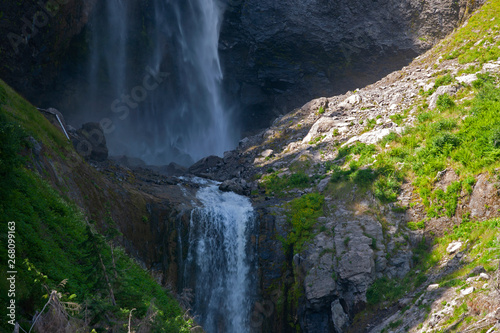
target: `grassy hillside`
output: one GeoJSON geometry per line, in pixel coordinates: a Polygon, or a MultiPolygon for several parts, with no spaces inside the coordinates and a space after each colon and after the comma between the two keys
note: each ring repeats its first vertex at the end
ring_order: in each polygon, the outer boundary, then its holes
{"type": "MultiPolygon", "coordinates": [[[[191,325],[183,316],[183,312],[176,300],[155,282],[149,274],[145,271],[120,248],[112,248],[112,240],[118,233],[117,228],[109,227],[105,235],[97,234],[93,221],[89,221],[73,203],[59,194],[31,168],[34,142],[30,137],[43,144],[45,150],[59,155],[63,159],[72,148],[63,135],[55,128],[31,105],[0,81],[0,211],[1,221],[0,242],[0,257],[2,262],[7,262],[8,222],[15,221],[15,241],[16,251],[15,264],[16,276],[16,319],[27,332],[30,328],[32,318],[48,304],[44,312],[38,319],[35,329],[46,332],[63,332],[62,326],[66,327],[66,332],[104,332],[112,328],[117,332],[127,332],[130,315],[132,328],[139,331],[149,328],[155,332],[188,332],[191,325]]],[[[7,280],[2,279],[0,283],[0,303],[9,304],[7,280]]],[[[0,325],[1,331],[9,332],[14,328],[3,319],[0,325]]],[[[108,216],[108,225],[113,227],[114,221],[108,216]]],[[[7,267],[2,266],[4,274],[7,267]]],[[[5,318],[5,306],[2,314],[5,318]]]]}

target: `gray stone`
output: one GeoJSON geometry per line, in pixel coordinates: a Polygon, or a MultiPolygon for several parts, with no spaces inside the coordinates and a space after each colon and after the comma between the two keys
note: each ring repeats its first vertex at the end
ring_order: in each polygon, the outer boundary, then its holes
{"type": "Polygon", "coordinates": [[[224,181],[219,187],[220,190],[224,192],[233,192],[242,195],[249,195],[250,193],[250,188],[244,179],[236,178],[232,178],[234,179],[224,181]]]}
{"type": "Polygon", "coordinates": [[[272,156],[274,152],[272,149],[268,149],[264,150],[261,154],[262,157],[266,158],[272,156]]]}
{"type": "Polygon", "coordinates": [[[483,266],[476,266],[476,267],[472,269],[468,275],[469,277],[474,276],[476,276],[482,273],[486,273],[486,271],[483,266]]]}
{"type": "Polygon", "coordinates": [[[203,158],[191,166],[188,170],[191,173],[195,175],[204,177],[212,175],[221,169],[224,165],[223,159],[217,156],[210,156],[203,158]]]}
{"type": "Polygon", "coordinates": [[[464,75],[457,77],[456,78],[457,81],[463,84],[469,85],[473,82],[477,80],[477,78],[476,74],[470,74],[468,75],[464,75]]]}
{"type": "MultiPolygon", "coordinates": [[[[389,73],[407,64],[409,59],[423,52],[451,32],[464,19],[464,15],[481,4],[485,0],[471,2],[466,0],[431,0],[423,2],[418,0],[384,1],[345,0],[341,1],[265,0],[228,1],[220,37],[220,49],[226,80],[238,83],[234,93],[244,112],[246,125],[261,129],[280,113],[299,107],[313,96],[334,96],[342,91],[351,90],[376,81],[382,73],[389,73]]],[[[344,106],[353,106],[346,102],[344,106]]]]}
{"type": "Polygon", "coordinates": [[[86,123],[82,125],[82,128],[77,131],[76,134],[72,134],[71,139],[74,146],[78,153],[86,159],[100,162],[105,161],[108,157],[108,150],[106,144],[106,139],[103,131],[98,123],[92,123],[86,123]]]}
{"type": "Polygon", "coordinates": [[[132,169],[140,167],[146,167],[146,164],[142,159],[138,158],[123,155],[119,156],[110,156],[110,160],[114,160],[117,164],[127,168],[132,169]]]}
{"type": "Polygon", "coordinates": [[[360,95],[356,94],[353,95],[347,98],[341,103],[337,106],[339,107],[347,109],[352,107],[353,106],[358,104],[361,103],[362,99],[360,95]]]}
{"type": "Polygon", "coordinates": [[[474,287],[470,287],[465,289],[464,289],[460,291],[461,295],[464,296],[468,295],[474,292],[475,288],[474,287]]]}
{"type": "Polygon", "coordinates": [[[328,185],[330,181],[330,177],[325,177],[327,178],[322,179],[317,186],[317,190],[320,192],[323,192],[326,188],[328,185]]]}
{"type": "Polygon", "coordinates": [[[427,288],[426,290],[428,291],[432,291],[437,289],[439,288],[439,284],[430,284],[427,288]]]}
{"type": "Polygon", "coordinates": [[[402,127],[394,127],[390,128],[385,128],[380,130],[376,130],[361,134],[362,135],[352,137],[352,138],[347,141],[344,145],[348,145],[358,141],[362,143],[369,144],[374,144],[381,140],[386,136],[393,132],[398,134],[402,133],[403,129],[402,127]]]}
{"type": "Polygon", "coordinates": [[[331,130],[335,125],[337,123],[333,118],[329,117],[321,117],[321,118],[317,120],[311,128],[309,132],[306,136],[302,141],[303,144],[309,143],[311,140],[318,136],[331,130]]]}
{"type": "Polygon", "coordinates": [[[458,251],[459,251],[463,244],[463,243],[459,241],[455,241],[451,243],[450,243],[447,248],[446,250],[448,254],[452,254],[458,251]]]}
{"type": "Polygon", "coordinates": [[[458,91],[459,87],[455,85],[448,85],[446,86],[442,86],[438,87],[436,91],[430,96],[429,101],[429,109],[433,110],[434,109],[436,108],[439,96],[446,94],[451,95],[453,95],[458,91]]]}
{"type": "MultiPolygon", "coordinates": [[[[296,262],[301,261],[300,265],[305,272],[304,283],[306,298],[312,307],[325,306],[337,293],[337,285],[334,276],[334,268],[333,251],[333,239],[324,233],[320,233],[315,238],[311,245],[306,252],[307,256],[296,262]]],[[[294,256],[294,259],[299,258],[294,256]]]]}
{"type": "Polygon", "coordinates": [[[485,63],[483,66],[483,71],[487,71],[489,72],[494,71],[498,71],[500,68],[500,64],[496,63],[485,63]]]}
{"type": "Polygon", "coordinates": [[[481,174],[477,179],[474,189],[469,202],[469,208],[471,213],[471,217],[476,218],[483,217],[487,216],[488,211],[485,205],[490,203],[497,195],[497,191],[494,185],[488,180],[488,176],[485,174],[481,174]]]}
{"type": "Polygon", "coordinates": [[[339,300],[337,299],[331,303],[331,309],[332,319],[336,333],[340,333],[345,332],[349,325],[349,318],[347,314],[345,312],[339,300]]]}

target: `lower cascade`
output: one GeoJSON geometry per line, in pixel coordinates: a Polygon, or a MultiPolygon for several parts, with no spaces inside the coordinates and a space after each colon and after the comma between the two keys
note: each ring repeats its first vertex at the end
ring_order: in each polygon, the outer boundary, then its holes
{"type": "Polygon", "coordinates": [[[194,289],[193,310],[197,320],[207,333],[224,332],[231,333],[235,332],[242,333],[250,331],[250,316],[252,295],[255,290],[254,265],[253,247],[251,243],[251,238],[256,225],[253,209],[249,199],[231,192],[221,192],[216,182],[208,182],[198,192],[196,196],[203,206],[194,209],[191,215],[189,237],[189,248],[184,270],[184,287],[194,289]]]}

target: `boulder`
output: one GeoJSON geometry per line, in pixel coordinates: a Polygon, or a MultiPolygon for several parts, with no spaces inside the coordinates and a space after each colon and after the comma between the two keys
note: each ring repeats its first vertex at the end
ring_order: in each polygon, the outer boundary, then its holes
{"type": "Polygon", "coordinates": [[[438,87],[434,93],[433,93],[429,99],[429,109],[433,110],[434,109],[436,108],[439,96],[446,94],[450,95],[454,95],[458,90],[460,86],[454,85],[448,85],[446,86],[442,86],[438,87]]]}
{"type": "Polygon", "coordinates": [[[464,75],[457,77],[456,78],[457,81],[463,84],[469,85],[473,82],[477,80],[477,78],[476,74],[470,74],[468,75],[464,75]]]}
{"type": "Polygon", "coordinates": [[[380,130],[376,130],[365,133],[362,134],[358,136],[354,136],[345,143],[344,145],[349,145],[357,141],[367,144],[374,144],[381,140],[386,136],[393,132],[399,134],[403,132],[403,128],[401,127],[392,127],[390,128],[385,128],[380,130]]]}
{"type": "Polygon", "coordinates": [[[261,154],[262,157],[265,158],[272,156],[274,152],[272,149],[268,149],[264,150],[261,154]]]}
{"type": "Polygon", "coordinates": [[[435,290],[439,288],[439,284],[431,284],[427,287],[427,291],[431,291],[435,290]]]}
{"type": "Polygon", "coordinates": [[[172,162],[166,166],[161,167],[160,169],[160,173],[170,176],[180,176],[184,175],[187,171],[187,168],[176,163],[172,162]]]}
{"type": "Polygon", "coordinates": [[[120,156],[109,156],[110,160],[113,160],[121,166],[131,169],[137,168],[140,167],[146,167],[146,163],[141,159],[139,158],[131,157],[124,155],[120,156]]]}
{"type": "Polygon", "coordinates": [[[233,192],[237,194],[244,195],[249,195],[250,193],[250,188],[247,182],[243,179],[237,178],[232,178],[234,179],[224,181],[219,187],[220,190],[224,192],[233,192]]]}
{"type": "Polygon", "coordinates": [[[359,94],[355,94],[347,98],[337,106],[343,108],[347,109],[351,108],[351,107],[360,103],[361,103],[362,99],[360,95],[359,94]]]}
{"type": "Polygon", "coordinates": [[[108,157],[108,149],[107,149],[105,136],[103,131],[99,124],[94,122],[92,122],[83,124],[81,129],[77,130],[77,132],[71,134],[72,143],[79,154],[83,156],[86,159],[100,162],[105,161],[108,157]]]}
{"type": "Polygon", "coordinates": [[[465,289],[464,289],[460,291],[461,295],[464,296],[468,295],[474,292],[475,288],[474,287],[470,287],[465,289]]]}
{"type": "Polygon", "coordinates": [[[482,174],[477,177],[477,181],[475,185],[468,205],[471,213],[471,218],[477,218],[488,217],[491,213],[486,204],[490,205],[494,210],[498,210],[497,204],[495,200],[497,196],[497,191],[496,184],[490,181],[488,174],[482,174]]]}
{"type": "Polygon", "coordinates": [[[307,257],[303,259],[302,266],[306,272],[304,280],[305,294],[307,300],[313,308],[321,306],[328,306],[333,298],[334,295],[337,295],[337,285],[332,272],[332,268],[334,264],[334,260],[332,254],[334,245],[333,244],[333,239],[324,233],[319,233],[314,240],[314,247],[310,247],[307,257]]]}
{"type": "Polygon", "coordinates": [[[476,267],[472,269],[468,275],[468,277],[471,277],[479,275],[483,273],[486,273],[486,271],[483,266],[476,266],[476,267]]]}
{"type": "Polygon", "coordinates": [[[450,243],[447,248],[446,250],[448,254],[452,254],[458,251],[462,246],[463,245],[462,242],[458,241],[453,241],[455,242],[450,243]]]}
{"type": "Polygon", "coordinates": [[[214,174],[221,169],[224,165],[224,160],[217,156],[212,155],[201,159],[190,167],[189,166],[188,172],[197,176],[206,177],[212,178],[210,174],[214,174]]]}
{"type": "Polygon", "coordinates": [[[327,187],[330,181],[331,177],[327,177],[323,179],[322,179],[317,186],[318,193],[319,192],[323,192],[327,187]]]}
{"type": "Polygon", "coordinates": [[[332,118],[330,117],[322,117],[316,121],[311,128],[306,136],[302,141],[302,143],[306,144],[319,135],[320,135],[327,132],[333,128],[337,122],[332,118]]]}

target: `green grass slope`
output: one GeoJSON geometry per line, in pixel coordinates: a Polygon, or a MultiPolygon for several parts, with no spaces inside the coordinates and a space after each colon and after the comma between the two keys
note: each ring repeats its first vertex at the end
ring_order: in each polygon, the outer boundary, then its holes
{"type": "MultiPolygon", "coordinates": [[[[16,320],[24,330],[29,331],[35,314],[48,304],[42,315],[38,318],[35,330],[42,332],[106,332],[113,328],[115,332],[128,332],[129,316],[132,329],[148,329],[154,332],[188,332],[192,323],[184,318],[183,311],[175,299],[121,249],[113,248],[110,241],[117,233],[117,229],[109,228],[106,236],[96,233],[92,220],[88,222],[76,205],[63,197],[35,172],[25,166],[30,165],[31,136],[64,158],[65,154],[73,149],[63,135],[55,128],[32,106],[8,87],[4,82],[0,80],[0,217],[1,221],[0,240],[0,258],[2,263],[13,264],[12,268],[2,264],[2,277],[7,271],[16,270],[15,281],[16,320]],[[9,261],[7,246],[15,241],[15,261],[9,261]],[[15,225],[15,237],[9,236],[8,229],[13,230],[15,225]],[[61,325],[66,326],[66,330],[61,330],[61,325]]],[[[6,319],[6,306],[10,301],[8,281],[4,278],[0,280],[0,302],[3,308],[0,329],[3,333],[13,331],[14,327],[6,319]]],[[[108,225],[114,225],[110,217],[108,225]]]]}

